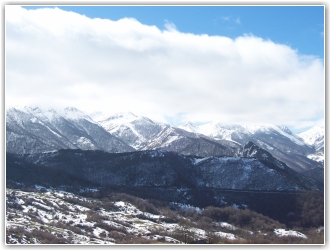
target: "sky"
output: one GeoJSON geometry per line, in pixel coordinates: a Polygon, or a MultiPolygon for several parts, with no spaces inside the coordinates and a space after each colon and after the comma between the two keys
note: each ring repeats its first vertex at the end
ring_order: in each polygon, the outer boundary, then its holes
{"type": "Polygon", "coordinates": [[[42,105],[49,106],[73,106],[87,113],[101,111],[110,115],[127,111],[176,126],[190,121],[197,125],[215,121],[226,123],[269,123],[285,125],[296,132],[303,131],[318,123],[323,122],[324,114],[324,6],[318,6],[63,6],[25,7],[5,5],[6,106],[42,105]]]}

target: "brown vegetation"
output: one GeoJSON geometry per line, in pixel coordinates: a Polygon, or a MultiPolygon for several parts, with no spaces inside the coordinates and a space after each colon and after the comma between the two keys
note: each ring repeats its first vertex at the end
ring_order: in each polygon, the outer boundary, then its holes
{"type": "MultiPolygon", "coordinates": [[[[63,197],[64,204],[57,204],[63,214],[70,215],[71,205],[78,204],[90,209],[83,212],[87,217],[86,222],[91,222],[92,226],[70,220],[61,220],[57,215],[51,223],[45,223],[41,220],[37,210],[30,209],[24,213],[34,222],[38,224],[40,228],[29,231],[22,227],[12,227],[6,230],[7,237],[6,242],[11,243],[12,238],[34,244],[36,240],[42,244],[63,244],[72,243],[74,236],[64,237],[54,229],[62,229],[75,234],[93,236],[93,229],[98,228],[102,229],[100,237],[119,244],[144,244],[165,243],[165,235],[187,244],[316,244],[324,244],[324,231],[318,228],[324,225],[323,215],[324,211],[323,196],[312,191],[301,193],[296,202],[297,207],[287,224],[293,225],[289,228],[284,224],[249,209],[238,209],[231,207],[220,207],[208,206],[199,213],[194,209],[183,211],[177,206],[174,210],[169,207],[168,203],[154,200],[145,200],[123,193],[112,192],[93,195],[100,197],[91,202],[91,198],[83,198],[63,197]],[[124,221],[106,216],[100,211],[119,211],[118,207],[113,204],[117,201],[122,201],[134,204],[142,213],[133,217],[150,221],[154,223],[148,235],[141,236],[132,234],[126,229],[132,226],[133,221],[124,221]],[[273,232],[277,228],[290,229],[298,231],[306,235],[308,239],[290,236],[280,237],[273,232]],[[179,227],[170,232],[159,226],[163,223],[177,223],[179,227]],[[238,238],[234,240],[220,237],[217,232],[232,233],[238,238]],[[147,213],[162,215],[161,219],[152,219],[147,213]],[[201,229],[205,231],[205,237],[201,238],[195,229],[201,229]],[[226,222],[234,226],[234,228],[222,227],[221,222],[226,222]]],[[[14,202],[16,198],[14,192],[7,196],[7,220],[15,219],[15,210],[23,209],[14,202]]],[[[46,209],[36,203],[35,198],[25,198],[25,205],[31,205],[38,209],[46,209]]],[[[42,200],[45,205],[51,207],[53,203],[44,198],[42,200]]],[[[75,212],[82,212],[76,208],[75,212]]],[[[76,214],[74,218],[79,218],[76,214]]]]}

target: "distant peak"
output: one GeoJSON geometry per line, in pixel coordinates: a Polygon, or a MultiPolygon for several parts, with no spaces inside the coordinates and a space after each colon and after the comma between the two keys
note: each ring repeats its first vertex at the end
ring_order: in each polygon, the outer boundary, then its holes
{"type": "Polygon", "coordinates": [[[179,128],[185,130],[189,132],[198,133],[200,133],[200,128],[195,125],[191,122],[190,121],[178,127],[179,128]]]}
{"type": "Polygon", "coordinates": [[[26,111],[33,113],[42,113],[45,109],[46,108],[42,108],[38,106],[24,106],[23,110],[24,109],[26,111]]]}
{"type": "Polygon", "coordinates": [[[283,125],[278,125],[276,126],[284,132],[290,135],[292,135],[292,132],[291,131],[287,126],[283,125]]]}
{"type": "Polygon", "coordinates": [[[121,112],[116,114],[124,117],[138,117],[136,115],[131,112],[121,112]]]}
{"type": "Polygon", "coordinates": [[[309,130],[323,130],[324,128],[324,124],[318,124],[316,125],[309,130]]]}
{"type": "Polygon", "coordinates": [[[33,115],[38,116],[44,116],[46,114],[57,114],[58,112],[57,110],[50,106],[43,105],[43,106],[30,105],[28,106],[23,106],[25,107],[18,109],[24,112],[27,112],[33,115]]]}
{"type": "Polygon", "coordinates": [[[137,119],[139,117],[137,116],[131,112],[121,112],[113,115],[109,116],[108,117],[101,120],[101,122],[116,122],[114,123],[130,122],[137,119]]]}
{"type": "Polygon", "coordinates": [[[111,116],[111,118],[115,119],[124,118],[135,118],[139,117],[137,116],[131,112],[119,112],[121,113],[116,113],[116,114],[111,116]]]}
{"type": "Polygon", "coordinates": [[[74,107],[67,107],[63,110],[67,111],[74,112],[81,112],[81,111],[74,107]]]}
{"type": "Polygon", "coordinates": [[[82,116],[86,116],[85,113],[74,107],[67,107],[63,109],[65,115],[74,115],[76,117],[82,116]]]}
{"type": "Polygon", "coordinates": [[[181,126],[188,127],[197,127],[191,122],[189,121],[183,125],[181,126]]]}

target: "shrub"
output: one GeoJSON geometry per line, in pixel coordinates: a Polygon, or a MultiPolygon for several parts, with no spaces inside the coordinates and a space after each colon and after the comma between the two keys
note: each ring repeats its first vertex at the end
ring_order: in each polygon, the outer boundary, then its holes
{"type": "Polygon", "coordinates": [[[113,193],[113,198],[117,201],[122,201],[130,203],[137,207],[137,208],[143,212],[146,212],[154,214],[159,215],[160,213],[156,207],[152,204],[146,201],[136,197],[123,193],[115,193],[114,195],[113,193]]]}
{"type": "Polygon", "coordinates": [[[32,237],[34,237],[38,239],[42,244],[64,244],[66,243],[65,239],[62,238],[62,239],[57,238],[56,236],[49,232],[35,229],[31,233],[32,237]]]}

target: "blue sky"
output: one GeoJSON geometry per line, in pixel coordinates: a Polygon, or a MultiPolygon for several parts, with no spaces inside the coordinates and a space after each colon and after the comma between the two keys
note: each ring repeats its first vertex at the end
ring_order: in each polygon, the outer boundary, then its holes
{"type": "MultiPolygon", "coordinates": [[[[321,58],[324,57],[324,6],[57,6],[58,8],[79,13],[87,16],[91,18],[104,18],[114,20],[118,20],[125,17],[135,18],[140,22],[144,24],[157,26],[159,29],[163,29],[166,22],[173,23],[180,32],[200,34],[227,36],[231,38],[235,38],[244,34],[252,34],[259,37],[272,40],[274,42],[288,45],[302,54],[315,55],[321,58]]],[[[28,8],[36,8],[34,7],[25,7],[28,8]]]]}
{"type": "Polygon", "coordinates": [[[31,105],[62,106],[73,106],[89,114],[99,110],[109,115],[127,111],[176,126],[189,122],[201,124],[215,121],[225,123],[269,123],[285,125],[298,133],[324,121],[324,6],[178,6],[57,6],[24,7],[7,5],[5,9],[6,27],[6,106],[31,105]]]}

